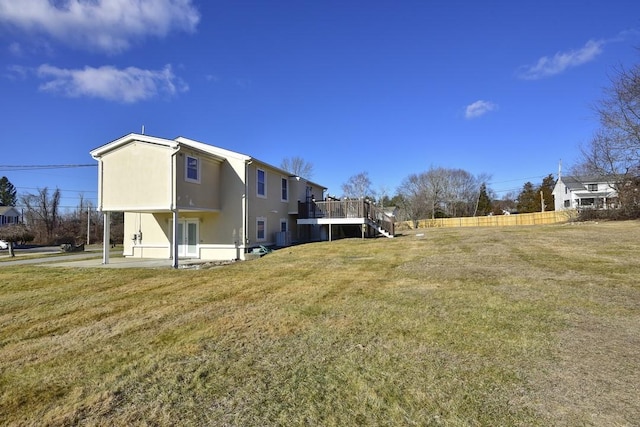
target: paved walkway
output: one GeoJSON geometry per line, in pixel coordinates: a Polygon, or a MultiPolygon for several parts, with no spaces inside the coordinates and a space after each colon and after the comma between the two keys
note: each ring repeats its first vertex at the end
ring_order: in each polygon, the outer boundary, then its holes
{"type": "MultiPolygon", "coordinates": [[[[168,259],[154,259],[124,258],[111,256],[107,265],[102,265],[102,252],[90,251],[85,252],[61,255],[44,255],[34,258],[20,259],[19,255],[13,260],[0,262],[0,268],[4,267],[24,265],[31,265],[51,267],[95,268],[172,268],[172,260],[168,259]]],[[[179,268],[190,268],[205,262],[198,260],[179,260],[179,268]]]]}

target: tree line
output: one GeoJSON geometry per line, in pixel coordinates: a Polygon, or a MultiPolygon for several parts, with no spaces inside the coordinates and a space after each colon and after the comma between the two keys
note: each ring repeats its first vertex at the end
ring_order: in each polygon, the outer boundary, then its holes
{"type": "Polygon", "coordinates": [[[475,175],[463,169],[438,167],[430,167],[426,172],[413,173],[404,178],[393,196],[389,196],[384,189],[378,192],[374,191],[368,172],[361,172],[349,178],[342,186],[343,198],[365,198],[381,206],[393,207],[397,208],[396,218],[400,221],[411,221],[415,223],[424,219],[494,215],[501,215],[507,213],[527,213],[554,210],[554,202],[552,193],[555,182],[554,174],[549,174],[539,183],[526,182],[519,193],[509,192],[499,199],[494,190],[489,187],[491,176],[485,173],[475,175]]]}
{"type": "MultiPolygon", "coordinates": [[[[103,230],[102,216],[97,212],[93,203],[80,194],[78,204],[75,208],[63,210],[60,205],[62,195],[59,189],[52,190],[47,187],[37,189],[35,193],[27,192],[19,195],[15,187],[7,177],[1,177],[0,182],[0,206],[15,206],[20,213],[19,223],[0,227],[0,239],[15,243],[25,244],[29,243],[45,245],[77,244],[95,242],[101,242],[103,230]]],[[[112,219],[111,232],[111,239],[121,242],[123,237],[123,215],[111,215],[112,219]]]]}

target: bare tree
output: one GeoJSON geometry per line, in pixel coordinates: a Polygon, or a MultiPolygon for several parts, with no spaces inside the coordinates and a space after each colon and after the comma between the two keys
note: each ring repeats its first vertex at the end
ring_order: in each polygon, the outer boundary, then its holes
{"type": "Polygon", "coordinates": [[[445,188],[446,194],[446,206],[445,213],[449,216],[453,217],[464,216],[472,216],[474,212],[478,197],[481,183],[470,173],[461,169],[452,169],[447,171],[446,175],[447,179],[445,188]]]}
{"type": "Polygon", "coordinates": [[[480,194],[482,183],[488,181],[488,175],[482,174],[477,177],[461,169],[450,169],[439,167],[431,167],[428,171],[418,174],[408,175],[397,190],[405,203],[403,209],[406,215],[411,217],[415,221],[421,218],[434,218],[438,216],[470,216],[474,215],[480,194]]]}
{"type": "Polygon", "coordinates": [[[37,194],[26,193],[21,197],[22,203],[26,209],[25,215],[26,220],[30,227],[36,234],[40,234],[40,240],[46,240],[47,244],[53,242],[56,228],[59,221],[59,208],[61,196],[61,192],[58,188],[50,195],[47,187],[39,189],[37,194]]]}
{"type": "Polygon", "coordinates": [[[312,163],[305,161],[303,158],[296,156],[288,158],[284,158],[281,163],[280,168],[296,176],[303,177],[308,179],[312,177],[314,172],[314,168],[312,163]]]}
{"type": "Polygon", "coordinates": [[[352,176],[342,185],[343,197],[348,198],[355,199],[359,199],[369,197],[373,197],[374,193],[371,187],[372,184],[367,172],[362,172],[352,176]]]}
{"type": "Polygon", "coordinates": [[[635,196],[637,187],[636,182],[640,173],[640,65],[636,65],[630,68],[621,67],[615,71],[615,75],[611,80],[611,86],[605,90],[604,97],[594,108],[599,118],[600,127],[586,146],[582,147],[582,162],[573,169],[586,173],[615,178],[613,186],[618,192],[621,203],[625,209],[637,204],[635,196]]]}
{"type": "Polygon", "coordinates": [[[425,196],[426,186],[425,181],[425,174],[411,174],[403,180],[397,191],[399,196],[401,212],[402,216],[413,222],[416,228],[419,220],[427,217],[429,210],[427,207],[427,200],[425,196]]]}

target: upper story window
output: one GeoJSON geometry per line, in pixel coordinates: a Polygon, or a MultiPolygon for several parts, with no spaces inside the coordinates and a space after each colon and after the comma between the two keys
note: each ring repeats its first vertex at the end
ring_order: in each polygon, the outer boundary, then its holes
{"type": "Polygon", "coordinates": [[[597,191],[598,189],[598,184],[587,184],[587,187],[588,191],[597,191]]]}
{"type": "Polygon", "coordinates": [[[281,200],[284,201],[288,201],[288,179],[286,178],[281,178],[281,200]]]}
{"type": "Polygon", "coordinates": [[[261,197],[266,197],[266,174],[264,170],[258,169],[257,170],[257,195],[261,197]]]}
{"type": "Polygon", "coordinates": [[[196,157],[186,155],[185,158],[185,180],[189,182],[200,183],[200,160],[196,157]]]}

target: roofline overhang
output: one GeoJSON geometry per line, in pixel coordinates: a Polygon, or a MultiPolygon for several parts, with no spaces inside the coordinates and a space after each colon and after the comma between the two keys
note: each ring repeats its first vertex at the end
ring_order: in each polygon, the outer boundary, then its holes
{"type": "Polygon", "coordinates": [[[173,140],[165,139],[141,134],[131,133],[120,138],[110,142],[95,149],[90,151],[90,155],[97,160],[105,154],[111,151],[121,147],[131,142],[138,141],[156,145],[164,146],[172,149],[176,149],[179,147],[179,143],[173,140]]]}

